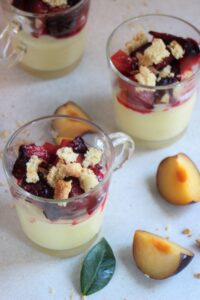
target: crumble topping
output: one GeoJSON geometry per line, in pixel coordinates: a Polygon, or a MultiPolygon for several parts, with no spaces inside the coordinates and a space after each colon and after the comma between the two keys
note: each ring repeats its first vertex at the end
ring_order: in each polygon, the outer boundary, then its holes
{"type": "Polygon", "coordinates": [[[162,62],[164,58],[168,57],[170,54],[170,53],[166,48],[166,46],[162,39],[159,39],[155,38],[152,42],[151,46],[148,47],[144,52],[144,54],[137,55],[137,57],[140,63],[145,66],[149,66],[154,64],[158,64],[162,62]]]}
{"type": "Polygon", "coordinates": [[[181,45],[176,41],[175,40],[171,42],[169,46],[169,48],[172,54],[177,60],[183,57],[185,52],[181,45]]]}
{"type": "Polygon", "coordinates": [[[148,69],[148,68],[144,66],[140,66],[139,71],[139,73],[135,75],[135,78],[140,84],[150,86],[155,86],[156,84],[156,78],[155,74],[148,69]]]}
{"type": "Polygon", "coordinates": [[[70,181],[58,180],[55,185],[54,195],[54,199],[68,199],[72,188],[72,181],[70,181]]]}
{"type": "Polygon", "coordinates": [[[33,156],[32,155],[30,159],[26,164],[26,182],[29,183],[36,183],[39,179],[38,172],[38,168],[42,161],[43,160],[37,157],[39,156],[34,155],[33,156]]]}
{"type": "Polygon", "coordinates": [[[145,33],[144,32],[140,32],[136,34],[137,35],[133,37],[132,40],[128,41],[125,45],[125,47],[128,53],[132,53],[131,52],[145,44],[145,43],[149,41],[148,40],[145,33]]]}
{"type": "Polygon", "coordinates": [[[78,154],[74,153],[72,148],[70,147],[64,147],[62,148],[58,149],[56,153],[61,160],[62,158],[65,162],[66,163],[71,163],[76,161],[78,157],[78,154]]]}
{"type": "Polygon", "coordinates": [[[163,68],[159,74],[159,78],[161,79],[162,78],[171,78],[175,76],[176,75],[172,72],[171,71],[172,67],[169,65],[167,65],[164,69],[163,68]]]}
{"type": "Polygon", "coordinates": [[[80,163],[72,163],[65,165],[66,164],[61,164],[61,165],[58,169],[58,174],[62,177],[70,176],[78,178],[81,176],[82,167],[80,163]]]}
{"type": "Polygon", "coordinates": [[[97,178],[93,171],[91,169],[83,168],[80,178],[79,177],[81,187],[85,192],[89,192],[92,189],[99,183],[97,178]]]}
{"type": "Polygon", "coordinates": [[[63,5],[67,5],[68,4],[68,0],[43,0],[41,1],[47,4],[52,7],[58,7],[63,5]]]}
{"type": "Polygon", "coordinates": [[[99,163],[101,161],[102,155],[102,151],[98,149],[92,147],[86,152],[84,161],[83,162],[83,167],[88,168],[86,167],[92,166],[99,163]]]}
{"type": "Polygon", "coordinates": [[[161,97],[160,102],[160,103],[164,104],[168,104],[170,100],[170,95],[167,93],[166,93],[161,97]]]}

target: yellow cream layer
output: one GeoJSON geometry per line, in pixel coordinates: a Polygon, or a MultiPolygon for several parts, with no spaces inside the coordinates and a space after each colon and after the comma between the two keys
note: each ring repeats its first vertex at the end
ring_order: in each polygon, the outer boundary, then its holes
{"type": "Polygon", "coordinates": [[[27,50],[23,58],[21,63],[26,67],[36,70],[41,71],[54,71],[67,68],[76,63],[81,57],[84,50],[85,32],[84,28],[83,30],[71,37],[63,38],[58,39],[47,35],[41,36],[38,38],[33,37],[31,34],[21,31],[16,37],[15,42],[17,44],[21,42],[24,43],[27,48],[27,50]]]}
{"type": "Polygon", "coordinates": [[[116,96],[114,96],[114,105],[116,121],[120,129],[124,131],[132,136],[141,140],[152,141],[162,141],[170,139],[177,136],[183,132],[187,128],[192,112],[196,98],[196,93],[192,93],[194,94],[185,102],[178,106],[169,108],[168,110],[161,110],[154,111],[150,113],[141,113],[128,108],[123,105],[117,100],[116,96]]]}
{"type": "Polygon", "coordinates": [[[46,219],[41,209],[30,203],[26,202],[22,200],[16,203],[16,207],[17,213],[21,223],[22,228],[25,233],[30,240],[42,247],[54,250],[66,250],[75,248],[83,245],[90,241],[100,230],[103,218],[103,214],[101,206],[98,210],[96,210],[92,215],[88,215],[86,219],[74,225],[69,221],[62,221],[52,222],[46,219]]]}

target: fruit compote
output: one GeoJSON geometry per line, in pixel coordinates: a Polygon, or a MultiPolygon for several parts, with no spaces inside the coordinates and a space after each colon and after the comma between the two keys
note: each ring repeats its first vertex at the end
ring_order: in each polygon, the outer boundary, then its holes
{"type": "Polygon", "coordinates": [[[167,33],[152,31],[147,32],[140,32],[135,35],[132,40],[128,41],[123,48],[111,55],[111,65],[116,75],[113,81],[114,103],[117,123],[120,128],[134,137],[137,141],[146,146],[153,147],[162,147],[172,142],[185,131],[188,125],[191,115],[196,97],[196,91],[195,74],[198,72],[200,64],[200,48],[198,42],[189,37],[185,38],[167,33]]]}
{"type": "Polygon", "coordinates": [[[16,36],[14,43],[15,48],[18,44],[23,44],[26,50],[21,63],[24,68],[40,76],[51,77],[62,75],[74,68],[78,63],[82,56],[84,48],[84,35],[85,27],[88,15],[90,0],[17,0],[13,0],[12,5],[18,9],[15,13],[24,17],[20,19],[22,29],[16,36]]]}
{"type": "Polygon", "coordinates": [[[12,173],[16,180],[18,186],[28,193],[25,199],[18,199],[16,202],[16,208],[22,227],[24,231],[31,241],[43,248],[58,251],[66,251],[72,255],[76,254],[76,249],[91,242],[99,232],[102,222],[104,206],[106,201],[108,185],[98,186],[103,180],[106,170],[102,157],[103,153],[101,150],[88,146],[81,137],[77,137],[73,140],[62,140],[61,144],[57,145],[46,143],[42,146],[38,146],[34,144],[25,144],[20,146],[18,156],[13,167],[12,173]]]}

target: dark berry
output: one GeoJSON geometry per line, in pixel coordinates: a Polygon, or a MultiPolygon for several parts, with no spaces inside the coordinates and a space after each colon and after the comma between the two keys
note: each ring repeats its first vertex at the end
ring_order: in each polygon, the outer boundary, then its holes
{"type": "Polygon", "coordinates": [[[84,141],[81,137],[76,137],[72,142],[72,146],[73,150],[75,153],[84,154],[88,151],[88,147],[86,145],[84,141]]]}
{"type": "Polygon", "coordinates": [[[27,183],[25,179],[20,184],[23,189],[28,192],[36,196],[45,198],[49,198],[49,199],[53,198],[54,192],[53,188],[48,185],[48,184],[41,173],[39,173],[39,181],[35,183],[27,183]]]}
{"type": "Polygon", "coordinates": [[[74,29],[76,25],[76,18],[75,18],[72,16],[60,15],[62,16],[49,17],[46,21],[46,29],[48,34],[55,37],[63,37],[71,33],[74,29]]]}
{"type": "Polygon", "coordinates": [[[73,6],[79,3],[81,1],[79,0],[68,0],[68,4],[69,6],[73,6]]]}
{"type": "Polygon", "coordinates": [[[25,0],[14,0],[12,3],[13,6],[21,10],[25,10],[25,0]]]}
{"type": "Polygon", "coordinates": [[[69,197],[75,197],[80,195],[84,193],[84,191],[81,187],[78,179],[73,177],[72,180],[72,187],[71,191],[69,195],[69,197]]]}
{"type": "Polygon", "coordinates": [[[27,11],[38,14],[44,14],[48,12],[49,10],[49,9],[48,5],[41,0],[29,0],[27,1],[26,2],[26,6],[25,4],[26,11],[27,11]]]}
{"type": "Polygon", "coordinates": [[[167,77],[165,78],[161,78],[161,80],[157,82],[158,87],[159,86],[163,86],[172,84],[176,82],[178,80],[174,77],[168,77],[170,78],[167,77]]]}
{"type": "Polygon", "coordinates": [[[200,53],[200,48],[197,42],[194,40],[190,38],[187,38],[185,41],[184,48],[186,56],[187,55],[195,55],[199,53],[200,53]]]}

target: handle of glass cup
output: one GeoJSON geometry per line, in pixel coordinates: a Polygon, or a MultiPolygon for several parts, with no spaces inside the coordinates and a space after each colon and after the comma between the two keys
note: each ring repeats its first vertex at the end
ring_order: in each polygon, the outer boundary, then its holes
{"type": "Polygon", "coordinates": [[[13,40],[15,37],[19,32],[21,28],[21,26],[18,22],[14,21],[13,21],[9,24],[8,24],[0,34],[0,64],[6,66],[10,67],[21,61],[26,51],[26,47],[25,44],[21,43],[17,46],[13,48],[13,40]]]}
{"type": "Polygon", "coordinates": [[[135,144],[132,138],[124,133],[120,132],[117,132],[109,134],[109,137],[111,140],[115,150],[115,154],[114,169],[115,170],[119,169],[125,162],[131,158],[135,149],[135,144]]]}

